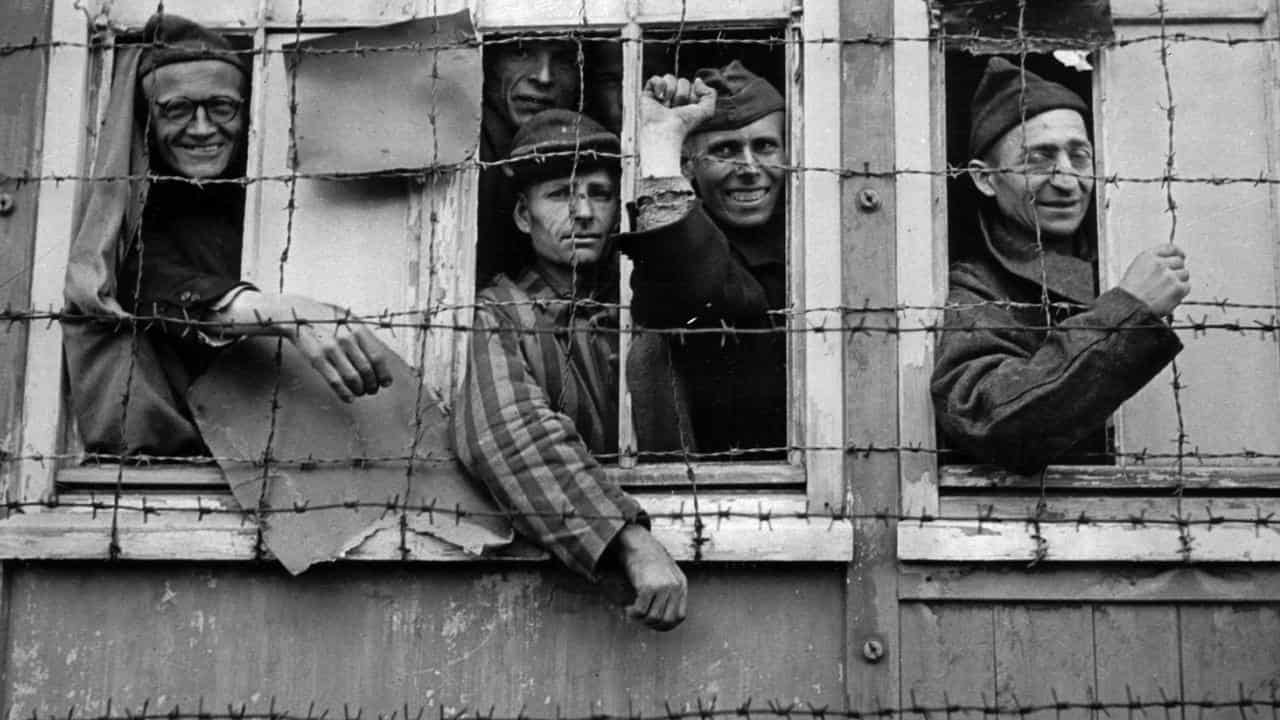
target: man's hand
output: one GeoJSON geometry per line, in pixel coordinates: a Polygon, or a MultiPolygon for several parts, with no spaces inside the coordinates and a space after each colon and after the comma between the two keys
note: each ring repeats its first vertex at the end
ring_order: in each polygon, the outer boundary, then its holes
{"type": "Polygon", "coordinates": [[[674,75],[655,76],[646,82],[640,97],[640,123],[637,136],[637,143],[640,154],[640,171],[642,177],[657,177],[678,176],[680,172],[680,151],[686,136],[714,114],[717,92],[700,80],[677,79],[674,75]]]}
{"type": "Polygon", "coordinates": [[[1165,316],[1171,313],[1190,291],[1189,274],[1185,264],[1185,255],[1181,249],[1171,244],[1162,244],[1144,251],[1135,257],[1125,272],[1118,286],[1146,303],[1157,316],[1165,316]]]}
{"type": "Polygon", "coordinates": [[[379,388],[389,386],[392,378],[387,362],[388,349],[358,318],[335,306],[296,295],[243,292],[237,296],[219,318],[234,325],[233,330],[245,334],[275,333],[288,338],[343,401],[352,402],[356,396],[376,393],[379,388]]]}
{"type": "Polygon", "coordinates": [[[683,573],[661,544],[642,526],[628,524],[618,533],[617,540],[620,560],[627,577],[636,593],[635,600],[626,609],[627,616],[642,622],[653,629],[663,631],[672,629],[682,622],[686,614],[687,582],[683,573]]]}

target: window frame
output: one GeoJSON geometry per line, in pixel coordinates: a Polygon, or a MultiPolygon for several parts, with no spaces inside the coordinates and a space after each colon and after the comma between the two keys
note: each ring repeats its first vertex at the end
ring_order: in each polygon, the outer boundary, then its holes
{"type": "MultiPolygon", "coordinates": [[[[852,558],[852,525],[842,514],[848,506],[844,458],[843,365],[841,238],[840,176],[833,172],[792,173],[791,198],[804,198],[793,213],[791,262],[800,262],[791,296],[811,312],[797,315],[807,327],[830,330],[798,334],[804,377],[793,385],[827,390],[799,397],[803,466],[694,465],[694,471],[710,480],[737,474],[757,477],[761,486],[794,483],[797,470],[804,476],[804,491],[707,491],[647,492],[636,495],[654,519],[654,531],[678,560],[849,562],[852,558]]],[[[54,323],[32,323],[28,346],[22,423],[23,453],[15,482],[5,489],[8,501],[27,505],[0,522],[0,558],[100,558],[117,548],[116,558],[231,560],[261,558],[255,527],[236,514],[198,512],[200,507],[228,507],[229,495],[127,494],[118,497],[122,512],[111,512],[116,496],[55,492],[60,462],[47,450],[59,447],[64,395],[62,362],[42,362],[61,355],[61,327],[54,323]],[[158,512],[129,510],[142,504],[158,512]]],[[[597,0],[585,3],[592,24],[632,31],[643,24],[781,19],[811,42],[791,47],[800,76],[793,75],[792,165],[825,168],[839,141],[841,104],[829,100],[840,95],[840,43],[811,41],[831,36],[839,26],[839,4],[815,2],[803,11],[788,0],[749,0],[683,7],[679,0],[597,0]]],[[[87,13],[62,0],[53,7],[48,92],[43,118],[41,176],[85,175],[91,158],[89,97],[102,76],[91,72],[87,13]]],[[[62,306],[62,285],[81,183],[44,182],[40,185],[31,307],[55,310],[62,306]]],[[[474,289],[474,203],[477,168],[454,174],[460,198],[447,211],[471,218],[459,223],[460,246],[433,242],[457,267],[434,300],[462,306],[451,320],[468,324],[474,289]]],[[[230,8],[177,8],[214,29],[253,33],[255,49],[267,47],[270,30],[292,28],[297,4],[284,0],[240,1],[230,8]]],[[[395,17],[359,10],[326,0],[317,0],[303,31],[388,23],[458,9],[459,2],[420,2],[395,17]]],[[[349,554],[349,558],[377,560],[475,560],[442,543],[421,535],[409,549],[400,534],[383,531],[349,554]]],[[[544,10],[537,15],[490,0],[470,1],[479,31],[571,27],[582,22],[581,7],[560,18],[544,10]]],[[[427,338],[425,358],[434,358],[423,381],[455,388],[467,360],[462,338],[427,338]]],[[[266,53],[255,56],[247,173],[261,175],[266,53]]],[[[109,474],[163,487],[208,483],[214,468],[112,468],[109,474]]],[[[140,26],[153,9],[151,2],[95,3],[88,12],[105,29],[107,20],[140,26]]],[[[261,182],[246,195],[245,273],[256,265],[261,198],[261,182]]],[[[612,478],[639,489],[665,470],[643,466],[608,471],[612,478]]],[[[99,477],[105,469],[65,468],[64,479],[99,477]]],[[[633,76],[640,59],[637,43],[633,62],[624,65],[633,76]]]]}
{"type": "MultiPolygon", "coordinates": [[[[1280,487],[1280,467],[1188,467],[1179,475],[1173,466],[1116,465],[1104,466],[1051,465],[1045,472],[1031,478],[988,466],[938,466],[936,432],[929,384],[937,335],[928,329],[941,326],[947,293],[948,242],[947,231],[945,49],[926,7],[895,2],[895,37],[929,39],[894,43],[896,148],[898,168],[928,168],[931,172],[897,174],[897,259],[898,284],[898,307],[903,331],[899,340],[900,513],[897,537],[899,560],[934,562],[1101,562],[1273,562],[1280,559],[1268,513],[1280,510],[1274,494],[1280,487]]],[[[1108,56],[1101,52],[1093,75],[1095,142],[1100,151],[1106,145],[1101,109],[1108,56]]],[[[1105,236],[1105,223],[1099,212],[1100,282],[1106,283],[1115,263],[1105,236]]],[[[1104,207],[1106,183],[1098,182],[1095,203],[1104,207]]],[[[1116,25],[1138,17],[1116,10],[1116,25]]],[[[1204,17],[1193,12],[1175,20],[1194,21],[1204,17]]],[[[1273,13],[1266,21],[1268,29],[1277,26],[1273,13]]],[[[1099,154],[1099,175],[1106,159],[1099,154]]]]}

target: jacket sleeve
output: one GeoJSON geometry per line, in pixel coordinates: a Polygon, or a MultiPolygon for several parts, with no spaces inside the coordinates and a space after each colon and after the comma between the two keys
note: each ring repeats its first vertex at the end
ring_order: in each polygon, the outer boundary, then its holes
{"type": "Polygon", "coordinates": [[[947,311],[930,388],[941,433],[951,447],[1023,474],[1040,470],[1104,424],[1120,405],[1149,382],[1182,348],[1178,337],[1136,297],[1118,288],[1101,295],[1088,310],[1073,316],[1049,330],[1041,342],[1039,329],[1022,326],[1008,307],[992,303],[995,298],[958,283],[954,272],[949,304],[967,306],[947,311]]]}
{"type": "MultiPolygon", "coordinates": [[[[620,237],[620,247],[634,262],[632,278],[634,316],[641,324],[653,327],[683,326],[691,323],[701,325],[760,323],[769,309],[766,292],[757,279],[732,254],[728,239],[702,208],[700,201],[690,195],[682,208],[655,202],[641,205],[636,218],[637,231],[620,237]]],[[[655,183],[655,179],[644,179],[640,191],[643,200],[646,190],[644,183],[655,183]]]]}
{"type": "Polygon", "coordinates": [[[482,305],[476,309],[468,371],[454,416],[457,452],[465,466],[488,487],[499,506],[509,513],[513,526],[524,536],[549,551],[573,571],[594,580],[598,562],[616,535],[629,521],[649,525],[638,503],[607,479],[568,416],[553,410],[542,387],[537,383],[523,350],[516,322],[500,310],[482,305]]]}

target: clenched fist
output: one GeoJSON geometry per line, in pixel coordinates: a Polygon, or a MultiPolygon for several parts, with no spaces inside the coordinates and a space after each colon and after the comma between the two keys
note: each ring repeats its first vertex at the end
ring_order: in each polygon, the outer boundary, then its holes
{"type": "Polygon", "coordinates": [[[626,609],[627,615],[656,630],[670,630],[682,622],[686,615],[687,582],[683,573],[661,544],[643,527],[628,524],[617,536],[619,557],[626,576],[635,592],[635,599],[626,609]]]}
{"type": "Polygon", "coordinates": [[[1169,315],[1190,291],[1190,274],[1186,267],[1185,256],[1181,249],[1171,244],[1162,244],[1142,252],[1131,262],[1118,286],[1146,303],[1157,316],[1169,315]]]}

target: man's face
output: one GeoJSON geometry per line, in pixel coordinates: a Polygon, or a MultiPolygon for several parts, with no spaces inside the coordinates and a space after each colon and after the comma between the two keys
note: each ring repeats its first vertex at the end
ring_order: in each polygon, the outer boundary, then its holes
{"type": "Polygon", "coordinates": [[[588,113],[615,134],[621,134],[622,118],[622,93],[623,71],[622,55],[620,46],[613,46],[595,53],[594,62],[588,69],[590,73],[588,83],[590,109],[588,113]]]}
{"type": "Polygon", "coordinates": [[[741,128],[698,133],[690,137],[686,145],[685,173],[698,190],[708,213],[719,222],[738,228],[756,227],[769,222],[782,191],[786,158],[783,112],[779,111],[765,116],[741,128]]]}
{"type": "Polygon", "coordinates": [[[214,178],[224,174],[241,147],[245,136],[244,87],[245,79],[239,70],[227,63],[215,60],[201,60],[160,66],[144,78],[144,88],[149,107],[152,151],[165,161],[176,174],[193,178],[214,178]]]}
{"type": "Polygon", "coordinates": [[[615,175],[606,169],[593,169],[578,174],[572,178],[565,177],[531,183],[519,196],[513,213],[517,228],[530,236],[535,254],[545,262],[564,267],[587,265],[597,262],[604,254],[607,238],[617,225],[619,211],[619,198],[615,175]]]}
{"type": "Polygon", "coordinates": [[[493,53],[485,81],[485,92],[492,103],[514,127],[518,128],[539,112],[554,108],[569,109],[573,103],[578,87],[577,49],[574,44],[560,41],[521,41],[513,43],[494,45],[488,52],[493,53]]]}
{"type": "Polygon", "coordinates": [[[994,146],[984,161],[971,161],[970,169],[1004,169],[1005,172],[973,173],[975,184],[983,194],[994,198],[1002,214],[1031,232],[1038,226],[1042,234],[1054,237],[1069,237],[1079,229],[1091,202],[1093,186],[1093,152],[1083,117],[1073,109],[1054,109],[1035,116],[1006,133],[994,146]]]}

